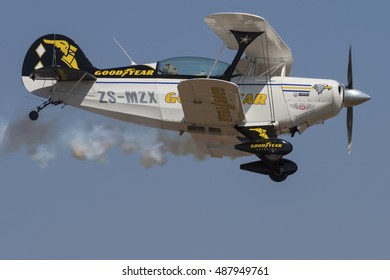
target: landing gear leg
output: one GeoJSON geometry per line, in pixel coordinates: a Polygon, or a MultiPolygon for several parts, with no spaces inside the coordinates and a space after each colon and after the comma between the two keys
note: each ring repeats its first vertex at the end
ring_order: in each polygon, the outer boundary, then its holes
{"type": "Polygon", "coordinates": [[[287,179],[288,175],[282,166],[282,155],[261,155],[260,158],[264,163],[264,164],[270,168],[270,171],[269,178],[275,182],[281,182],[287,179]]]}
{"type": "Polygon", "coordinates": [[[34,110],[29,113],[29,116],[30,120],[34,121],[38,119],[39,117],[39,112],[45,108],[50,105],[52,105],[56,106],[62,103],[62,101],[54,101],[51,99],[50,99],[46,101],[39,106],[38,106],[36,111],[34,111],[34,110]]]}

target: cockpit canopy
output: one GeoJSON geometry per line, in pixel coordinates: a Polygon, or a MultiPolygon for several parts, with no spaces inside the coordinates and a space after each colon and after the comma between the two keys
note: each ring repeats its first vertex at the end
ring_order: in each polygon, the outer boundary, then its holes
{"type": "MultiPolygon", "coordinates": [[[[220,61],[215,61],[214,59],[199,57],[174,57],[157,62],[157,71],[159,75],[169,75],[167,76],[175,75],[182,76],[213,77],[219,77],[223,76],[223,75],[230,64],[220,61]]],[[[240,75],[239,71],[236,69],[233,75],[240,75]]]]}

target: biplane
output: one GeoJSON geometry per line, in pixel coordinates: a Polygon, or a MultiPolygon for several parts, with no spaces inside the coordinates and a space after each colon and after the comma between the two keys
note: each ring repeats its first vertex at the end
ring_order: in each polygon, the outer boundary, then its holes
{"type": "Polygon", "coordinates": [[[81,49],[72,39],[60,34],[48,34],[37,39],[28,50],[22,67],[22,80],[28,91],[46,100],[29,114],[30,120],[37,120],[40,112],[49,105],[68,105],[123,121],[161,129],[176,131],[181,134],[190,133],[195,144],[200,151],[213,157],[234,157],[255,155],[259,160],[240,165],[241,169],[269,176],[273,181],[280,182],[297,171],[297,164],[285,158],[293,149],[292,145],[280,136],[301,134],[309,127],[336,116],[344,106],[347,110],[348,151],[351,152],[353,107],[371,99],[367,94],[353,87],[351,48],[349,52],[348,73],[348,82],[346,86],[334,80],[290,77],[293,56],[290,49],[263,17],[244,13],[216,13],[206,17],[205,22],[222,41],[227,48],[236,51],[231,63],[209,58],[191,56],[170,58],[142,65],[132,63],[128,66],[102,69],[93,66],[81,49]]]}

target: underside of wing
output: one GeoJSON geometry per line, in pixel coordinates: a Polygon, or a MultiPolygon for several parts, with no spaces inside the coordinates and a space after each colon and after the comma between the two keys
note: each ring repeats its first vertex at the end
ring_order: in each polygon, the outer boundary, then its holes
{"type": "Polygon", "coordinates": [[[178,89],[182,105],[186,123],[188,126],[211,127],[215,128],[232,127],[245,121],[245,117],[241,100],[238,86],[234,83],[226,81],[214,79],[208,79],[200,78],[198,79],[192,79],[181,82],[178,86],[178,89]]]}
{"type": "Polygon", "coordinates": [[[218,35],[229,49],[238,50],[238,45],[237,40],[231,31],[252,32],[265,32],[251,43],[245,50],[246,57],[241,59],[237,67],[240,71],[246,75],[275,75],[288,76],[292,66],[293,58],[290,48],[286,44],[273,29],[264,18],[254,15],[242,13],[216,13],[206,17],[205,21],[212,31],[218,35]]]}

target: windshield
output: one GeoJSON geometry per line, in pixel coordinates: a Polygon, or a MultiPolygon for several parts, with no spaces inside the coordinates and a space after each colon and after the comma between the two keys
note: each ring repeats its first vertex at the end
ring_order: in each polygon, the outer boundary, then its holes
{"type": "MultiPolygon", "coordinates": [[[[157,70],[160,75],[173,75],[196,76],[208,76],[208,75],[216,77],[217,76],[222,76],[227,68],[229,67],[229,64],[225,62],[219,61],[215,64],[215,60],[207,58],[199,57],[175,57],[159,61],[157,66],[157,70]]],[[[234,75],[240,74],[235,70],[234,75]]]]}

